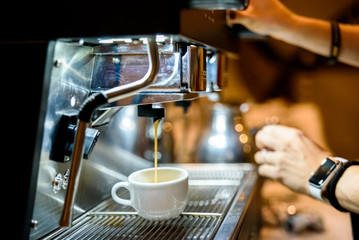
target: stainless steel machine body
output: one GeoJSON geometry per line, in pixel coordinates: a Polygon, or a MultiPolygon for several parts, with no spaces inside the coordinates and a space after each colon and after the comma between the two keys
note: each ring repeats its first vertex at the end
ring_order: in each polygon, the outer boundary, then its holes
{"type": "MultiPolygon", "coordinates": [[[[223,83],[224,53],[236,52],[236,38],[230,37],[224,23],[224,10],[190,10],[177,6],[174,10],[168,21],[161,27],[162,18],[156,13],[143,14],[151,21],[150,27],[144,20],[143,28],[116,23],[112,8],[94,23],[89,17],[89,5],[65,2],[60,7],[51,9],[56,17],[66,13],[73,14],[55,29],[49,29],[46,35],[42,25],[36,25],[37,15],[22,23],[26,39],[12,29],[4,28],[6,38],[0,44],[5,60],[11,63],[4,70],[4,78],[13,80],[7,89],[21,83],[13,103],[16,108],[6,109],[14,127],[4,133],[10,143],[9,148],[21,161],[22,167],[15,161],[11,161],[6,169],[19,169],[18,177],[24,188],[11,187],[7,193],[11,202],[19,199],[23,202],[15,208],[14,218],[8,221],[22,230],[15,232],[24,239],[50,238],[69,233],[61,228],[60,220],[64,209],[70,209],[67,219],[75,225],[67,231],[75,230],[80,222],[87,221],[101,212],[101,220],[105,215],[117,216],[119,210],[110,210],[114,207],[109,205],[110,189],[114,183],[124,179],[135,170],[151,166],[152,163],[134,154],[131,150],[118,147],[108,136],[117,129],[108,127],[112,117],[125,106],[184,101],[190,100],[209,92],[220,90],[223,83]],[[85,102],[95,94],[105,94],[111,101],[95,108],[88,123],[81,125],[78,116],[85,102]],[[155,39],[158,63],[151,63],[148,39],[155,39]],[[23,67],[24,72],[19,72],[17,65],[19,56],[29,56],[23,67]],[[29,106],[34,113],[30,116],[25,116],[18,106],[29,106]],[[194,17],[199,20],[201,26],[189,27],[188,20],[194,17]],[[210,25],[205,34],[197,30],[210,25]],[[135,89],[141,78],[145,85],[135,89]],[[31,33],[28,29],[33,22],[36,26],[31,33]],[[79,144],[78,132],[84,132],[79,144]],[[81,162],[74,164],[76,156],[81,158],[81,162]],[[217,42],[213,36],[224,35],[217,42]],[[76,9],[84,10],[75,15],[76,9]],[[77,167],[78,177],[73,173],[77,167]],[[17,129],[18,134],[14,134],[13,129],[17,129]],[[87,24],[81,24],[87,19],[87,24]],[[17,136],[22,137],[20,142],[17,136]],[[165,25],[169,23],[172,28],[165,25]]],[[[220,236],[227,224],[235,216],[236,221],[230,224],[234,228],[230,236],[237,236],[244,220],[257,178],[254,167],[250,165],[235,166],[240,178],[226,182],[227,172],[225,167],[221,176],[223,186],[231,185],[228,200],[219,212],[212,213],[202,210],[189,210],[182,216],[206,216],[200,223],[214,227],[215,231],[207,236],[211,239],[220,236]]],[[[212,188],[197,179],[193,174],[193,204],[206,205],[209,199],[198,199],[197,188],[212,188]]],[[[126,12],[126,6],[137,9],[129,3],[124,3],[118,16],[121,20],[132,19],[126,12]]],[[[158,11],[167,10],[165,1],[158,1],[158,11]]],[[[183,228],[182,219],[172,226],[183,228]]],[[[131,209],[129,217],[139,219],[131,209]]],[[[114,219],[115,227],[124,221],[114,219]]],[[[197,167],[182,166],[191,171],[197,167]]],[[[90,227],[93,234],[100,233],[94,228],[90,227]]],[[[89,239],[81,234],[77,239],[89,239]]],[[[213,202],[220,196],[216,192],[213,202]]],[[[130,223],[124,222],[124,226],[131,227],[130,223]]],[[[153,223],[165,227],[165,223],[153,223]]],[[[104,233],[103,238],[111,236],[104,233]]]]}
{"type": "MultiPolygon", "coordinates": [[[[75,176],[71,170],[74,159],[72,155],[59,157],[54,154],[54,145],[61,134],[58,129],[63,117],[79,111],[81,105],[89,94],[100,89],[104,91],[123,85],[130,84],[143,76],[147,72],[141,69],[148,67],[148,63],[143,56],[147,54],[142,50],[136,50],[139,46],[142,47],[148,43],[140,42],[133,43],[134,49],[128,48],[128,43],[120,42],[92,47],[81,43],[74,43],[60,40],[54,43],[53,63],[51,67],[51,81],[45,120],[39,172],[33,217],[32,217],[37,226],[31,229],[30,238],[34,239],[45,236],[59,227],[59,221],[63,211],[62,204],[65,200],[71,176],[75,176]],[[97,51],[99,47],[109,49],[107,53],[97,51]],[[113,49],[114,45],[118,48],[116,53],[113,49]],[[124,52],[121,47],[126,48],[124,52]]],[[[189,62],[199,62],[203,65],[207,65],[207,58],[191,58],[187,56],[192,53],[195,46],[188,47],[186,53],[181,55],[175,50],[180,43],[173,42],[171,38],[166,42],[156,42],[164,45],[159,48],[159,68],[157,77],[149,88],[140,92],[98,108],[92,118],[91,126],[99,130],[101,134],[88,160],[83,160],[76,189],[77,195],[73,197],[75,201],[69,210],[74,212],[70,217],[75,219],[108,198],[111,186],[119,180],[125,180],[130,173],[138,169],[153,166],[152,162],[147,161],[137,156],[128,149],[121,148],[110,141],[110,136],[115,129],[108,129],[108,123],[113,115],[120,111],[123,105],[137,105],[161,102],[186,100],[198,97],[200,90],[204,93],[214,90],[203,84],[202,89],[197,89],[192,90],[192,84],[198,85],[189,75],[195,71],[200,72],[202,68],[193,68],[189,62]]],[[[239,189],[246,188],[246,199],[250,197],[251,189],[239,184],[246,181],[252,187],[255,183],[254,167],[248,166],[239,166],[236,172],[241,176],[251,175],[250,180],[240,178],[236,179],[235,187],[229,200],[233,199],[239,189]]],[[[222,211],[216,227],[218,228],[232,202],[228,201],[222,211]]],[[[222,171],[223,180],[229,172],[222,171]]],[[[196,81],[204,81],[206,78],[197,78],[196,81]]],[[[202,214],[201,212],[195,211],[189,214],[202,214]]],[[[239,221],[243,209],[237,215],[239,221]]],[[[208,188],[208,184],[202,184],[208,188]]],[[[126,142],[126,132],[124,136],[126,142]]],[[[211,237],[215,236],[214,232],[211,237]]]]}

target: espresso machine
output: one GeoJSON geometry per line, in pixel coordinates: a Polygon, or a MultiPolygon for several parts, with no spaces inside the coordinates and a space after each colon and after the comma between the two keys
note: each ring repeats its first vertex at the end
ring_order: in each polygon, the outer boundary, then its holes
{"type": "MultiPolygon", "coordinates": [[[[5,169],[15,174],[10,184],[5,184],[6,214],[9,227],[5,228],[14,239],[148,239],[154,237],[175,239],[175,237],[217,239],[253,236],[258,220],[258,178],[255,167],[251,164],[176,164],[190,172],[190,194],[188,206],[179,218],[163,222],[152,222],[141,219],[132,208],[115,204],[110,197],[110,189],[114,183],[126,179],[129,174],[136,170],[152,166],[153,162],[148,161],[137,155],[129,148],[119,147],[113,139],[113,133],[122,129],[137,128],[132,121],[110,125],[112,120],[130,106],[135,107],[138,117],[161,119],[165,117],[165,110],[161,104],[177,102],[185,105],[192,100],[220,90],[225,80],[226,56],[238,53],[238,35],[225,25],[225,8],[244,9],[248,1],[199,1],[180,1],[176,4],[161,0],[151,1],[112,1],[104,5],[91,5],[87,2],[64,1],[40,7],[35,3],[19,9],[15,19],[21,20],[3,27],[4,37],[0,44],[2,55],[3,89],[9,90],[10,96],[3,94],[3,102],[9,103],[4,109],[7,125],[3,124],[7,148],[12,157],[4,165],[5,169]],[[252,211],[257,214],[247,214],[252,211]]],[[[122,138],[126,141],[126,134],[120,134],[122,138]]],[[[118,194],[129,194],[125,191],[118,194]]]]}

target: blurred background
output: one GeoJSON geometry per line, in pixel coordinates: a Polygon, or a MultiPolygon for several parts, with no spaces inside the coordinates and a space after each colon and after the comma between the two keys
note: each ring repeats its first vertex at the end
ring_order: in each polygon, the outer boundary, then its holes
{"type": "MultiPolygon", "coordinates": [[[[249,103],[251,107],[245,116],[247,126],[251,127],[260,126],[271,117],[277,117],[279,122],[288,125],[299,127],[321,144],[330,148],[336,154],[350,159],[359,158],[359,109],[357,105],[359,101],[359,69],[342,64],[329,65],[326,58],[311,53],[305,50],[271,39],[260,41],[241,41],[240,46],[240,59],[230,59],[229,66],[229,76],[228,85],[221,94],[222,101],[239,104],[249,103]]],[[[319,0],[283,0],[284,4],[296,13],[317,18],[349,23],[354,24],[359,23],[359,2],[355,0],[344,0],[340,1],[330,0],[325,1],[319,0]]]]}
{"type": "MultiPolygon", "coordinates": [[[[331,150],[334,155],[352,159],[359,159],[359,69],[342,64],[329,65],[327,59],[304,50],[272,39],[253,41],[241,41],[240,46],[240,58],[229,60],[229,76],[227,88],[222,91],[221,96],[222,101],[229,103],[244,104],[246,110],[242,115],[248,128],[259,128],[265,124],[272,123],[279,123],[299,128],[320,145],[331,150]]],[[[262,210],[263,224],[260,235],[260,239],[352,239],[349,214],[338,212],[329,206],[308,197],[296,194],[277,183],[267,180],[262,188],[263,206],[262,210]],[[323,225],[313,231],[296,232],[289,232],[281,220],[282,216],[288,216],[293,209],[295,213],[309,214],[312,221],[323,225]]],[[[353,24],[359,23],[359,2],[355,0],[344,0],[340,1],[332,0],[323,1],[319,0],[283,0],[282,2],[296,13],[307,16],[353,24]]]]}

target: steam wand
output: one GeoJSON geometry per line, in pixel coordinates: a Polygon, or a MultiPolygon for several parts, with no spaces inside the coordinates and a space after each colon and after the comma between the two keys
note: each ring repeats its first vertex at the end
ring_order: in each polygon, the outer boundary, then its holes
{"type": "Polygon", "coordinates": [[[159,58],[158,49],[155,37],[148,38],[148,44],[147,48],[149,61],[149,68],[145,76],[139,80],[128,84],[110,89],[101,93],[94,94],[87,98],[80,109],[78,125],[74,143],[72,158],[72,162],[66,196],[65,197],[63,212],[59,223],[61,227],[71,227],[72,223],[72,215],[74,203],[81,171],[83,150],[85,137],[85,131],[90,121],[93,111],[97,108],[103,105],[114,102],[127,97],[148,87],[156,78],[159,68],[159,58]]]}

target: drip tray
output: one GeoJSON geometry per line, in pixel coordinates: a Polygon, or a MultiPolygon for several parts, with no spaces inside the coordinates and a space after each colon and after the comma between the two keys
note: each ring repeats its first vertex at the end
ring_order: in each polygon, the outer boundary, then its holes
{"type": "MultiPolygon", "coordinates": [[[[152,221],[146,220],[139,216],[132,207],[121,205],[113,201],[112,198],[106,200],[74,221],[74,225],[69,229],[60,229],[49,236],[45,239],[147,239],[216,239],[230,238],[234,233],[244,214],[245,207],[257,178],[253,165],[245,164],[226,165],[202,164],[200,165],[194,164],[192,165],[176,165],[176,167],[185,168],[189,173],[189,198],[188,203],[184,211],[179,217],[165,221],[152,221]]],[[[129,198],[129,194],[127,190],[123,190],[118,193],[122,198],[129,198]]]]}
{"type": "Polygon", "coordinates": [[[135,213],[89,213],[80,225],[74,227],[55,238],[56,239],[200,239],[211,239],[214,233],[214,230],[220,221],[220,215],[210,215],[206,216],[198,215],[190,215],[184,214],[179,217],[172,220],[155,222],[146,220],[140,217],[135,213]]]}

